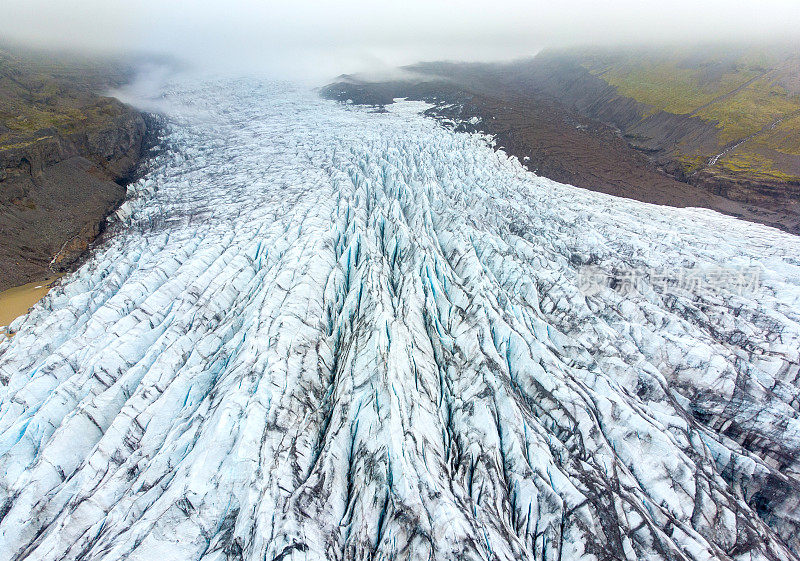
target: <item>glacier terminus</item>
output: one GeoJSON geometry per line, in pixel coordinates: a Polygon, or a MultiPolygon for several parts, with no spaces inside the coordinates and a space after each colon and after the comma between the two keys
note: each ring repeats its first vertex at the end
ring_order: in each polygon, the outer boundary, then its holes
{"type": "Polygon", "coordinates": [[[174,81],[162,93],[167,122],[160,150],[146,176],[129,187],[128,201],[116,212],[110,238],[30,312],[11,325],[15,335],[0,342],[0,561],[47,560],[117,561],[482,560],[792,561],[800,558],[800,238],[702,209],[666,208],[594,193],[535,176],[478,134],[460,133],[420,114],[421,104],[401,101],[382,111],[324,100],[300,87],[252,79],[174,81]],[[733,281],[710,283],[704,274],[719,270],[755,272],[758,282],[744,288],[733,281]],[[699,282],[668,282],[641,271],[671,271],[699,282]],[[590,291],[580,284],[587,266],[605,272],[590,291]]]}

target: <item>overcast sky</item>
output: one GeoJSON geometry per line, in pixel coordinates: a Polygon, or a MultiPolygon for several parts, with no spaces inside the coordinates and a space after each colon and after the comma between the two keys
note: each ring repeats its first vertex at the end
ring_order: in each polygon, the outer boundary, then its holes
{"type": "Polygon", "coordinates": [[[252,69],[282,76],[321,79],[343,73],[414,62],[423,59],[498,60],[530,55],[542,47],[617,43],[698,42],[717,40],[798,40],[800,36],[800,0],[620,0],[562,0],[554,2],[535,0],[398,0],[390,3],[379,0],[281,0],[3,0],[0,37],[10,41],[101,52],[162,52],[215,68],[252,69]]]}

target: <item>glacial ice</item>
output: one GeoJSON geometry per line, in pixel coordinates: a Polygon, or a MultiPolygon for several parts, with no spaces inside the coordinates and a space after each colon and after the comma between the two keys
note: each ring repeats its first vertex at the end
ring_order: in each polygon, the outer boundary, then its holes
{"type": "Polygon", "coordinates": [[[251,80],[175,82],[163,93],[171,112],[163,150],[117,214],[112,237],[26,316],[11,324],[16,336],[0,343],[0,560],[298,560],[302,559],[797,560],[800,548],[800,238],[704,210],[665,208],[584,191],[533,175],[478,136],[451,132],[405,101],[380,112],[319,99],[300,88],[251,80]],[[757,271],[761,285],[742,292],[732,283],[664,283],[648,276],[627,290],[621,280],[641,271],[702,272],[716,269],[757,271]],[[585,292],[579,277],[589,264],[614,279],[585,292]]]}

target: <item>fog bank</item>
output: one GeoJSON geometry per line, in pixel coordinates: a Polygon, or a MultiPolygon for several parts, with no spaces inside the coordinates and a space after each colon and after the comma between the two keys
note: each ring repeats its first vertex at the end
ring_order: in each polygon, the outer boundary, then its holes
{"type": "Polygon", "coordinates": [[[409,0],[391,3],[363,0],[274,2],[251,0],[138,1],[106,0],[6,0],[0,27],[0,37],[9,42],[103,54],[151,53],[175,56],[197,66],[215,70],[267,72],[279,77],[321,79],[341,73],[371,70],[428,59],[495,60],[527,56],[544,47],[618,43],[637,44],[730,41],[797,40],[800,35],[800,3],[789,0],[711,0],[700,5],[692,0],[599,2],[587,0],[568,0],[554,5],[540,0],[440,1],[409,0]]]}

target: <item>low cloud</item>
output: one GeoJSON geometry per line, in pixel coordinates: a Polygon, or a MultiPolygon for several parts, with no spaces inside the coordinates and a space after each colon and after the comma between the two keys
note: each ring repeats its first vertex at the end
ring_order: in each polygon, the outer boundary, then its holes
{"type": "Polygon", "coordinates": [[[697,1],[608,1],[568,0],[557,3],[538,1],[440,1],[408,0],[393,3],[364,0],[275,2],[251,0],[142,1],[99,0],[5,0],[0,35],[9,42],[103,54],[162,53],[214,71],[265,72],[280,77],[322,80],[340,73],[388,68],[421,60],[440,59],[463,60],[499,60],[531,55],[543,47],[602,44],[700,43],[718,41],[797,41],[800,37],[800,3],[793,0],[711,0],[700,5],[697,1]]]}

